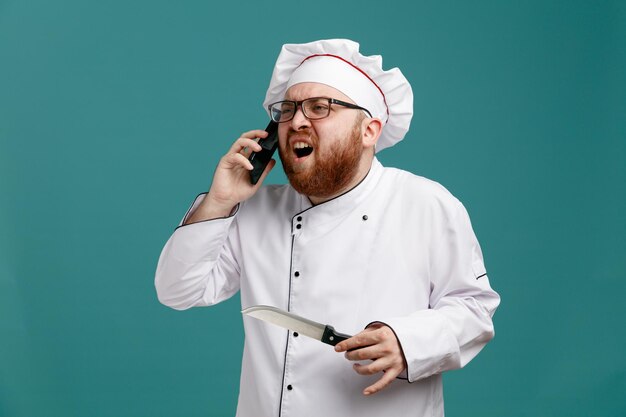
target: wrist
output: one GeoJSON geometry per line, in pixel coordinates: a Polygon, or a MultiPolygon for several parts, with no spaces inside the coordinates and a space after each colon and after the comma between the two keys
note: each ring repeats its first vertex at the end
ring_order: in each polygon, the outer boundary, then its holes
{"type": "Polygon", "coordinates": [[[193,223],[220,218],[225,218],[231,216],[237,204],[222,204],[214,202],[208,195],[198,206],[193,212],[192,211],[184,222],[184,224],[188,224],[193,223]]]}

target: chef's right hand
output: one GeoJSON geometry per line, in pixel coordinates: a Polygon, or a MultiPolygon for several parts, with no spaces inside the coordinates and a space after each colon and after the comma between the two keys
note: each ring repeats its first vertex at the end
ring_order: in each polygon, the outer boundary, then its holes
{"type": "Polygon", "coordinates": [[[235,141],[226,155],[221,158],[215,171],[211,187],[205,199],[185,222],[185,224],[222,217],[228,217],[236,205],[252,196],[260,187],[267,175],[277,162],[272,158],[256,185],[252,185],[250,178],[250,171],[254,168],[248,159],[251,153],[260,151],[261,147],[254,138],[265,138],[268,133],[264,130],[253,130],[242,134],[240,138],[235,141]]]}

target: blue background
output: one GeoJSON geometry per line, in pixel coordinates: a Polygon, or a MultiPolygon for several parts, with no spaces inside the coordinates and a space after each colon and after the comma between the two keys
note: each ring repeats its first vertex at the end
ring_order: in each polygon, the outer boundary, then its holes
{"type": "MultiPolygon", "coordinates": [[[[363,54],[382,54],[386,68],[400,67],[413,86],[416,112],[406,140],[378,155],[383,162],[441,182],[466,204],[484,252],[491,283],[504,299],[495,317],[497,336],[471,364],[444,377],[447,416],[626,416],[626,146],[626,4],[622,1],[529,1],[525,2],[373,1],[263,2],[36,0],[0,0],[0,416],[234,416],[243,340],[238,296],[214,308],[176,312],[158,304],[152,280],[160,250],[196,194],[207,189],[217,161],[241,132],[267,125],[261,104],[281,44],[344,36],[361,42],[363,54]]],[[[268,181],[285,182],[279,166],[268,181]]]]}

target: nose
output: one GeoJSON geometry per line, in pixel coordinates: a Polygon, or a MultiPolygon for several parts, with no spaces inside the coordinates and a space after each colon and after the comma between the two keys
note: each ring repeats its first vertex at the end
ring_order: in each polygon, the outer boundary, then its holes
{"type": "Polygon", "coordinates": [[[302,110],[302,106],[298,104],[296,111],[292,120],[290,121],[292,129],[296,131],[301,129],[311,127],[310,121],[304,114],[302,110]]]}

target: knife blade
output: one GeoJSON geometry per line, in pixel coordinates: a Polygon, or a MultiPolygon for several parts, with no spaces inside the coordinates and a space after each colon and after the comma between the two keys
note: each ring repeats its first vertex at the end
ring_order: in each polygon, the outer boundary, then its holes
{"type": "Polygon", "coordinates": [[[316,322],[286,311],[270,306],[262,305],[258,305],[243,309],[242,314],[291,330],[333,346],[342,341],[352,337],[349,335],[337,332],[331,325],[327,325],[316,322]]]}

